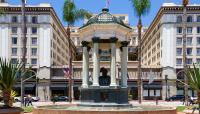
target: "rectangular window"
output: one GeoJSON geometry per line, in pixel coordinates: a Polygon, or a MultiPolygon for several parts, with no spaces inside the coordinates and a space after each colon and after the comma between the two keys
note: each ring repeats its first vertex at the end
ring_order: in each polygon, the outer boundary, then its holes
{"type": "Polygon", "coordinates": [[[176,53],[176,55],[182,55],[182,48],[177,48],[176,53]]]}
{"type": "Polygon", "coordinates": [[[200,33],[200,27],[197,27],[197,33],[200,33]]]}
{"type": "Polygon", "coordinates": [[[197,58],[196,61],[196,63],[200,64],[200,58],[197,58]]]}
{"type": "Polygon", "coordinates": [[[12,34],[17,34],[17,32],[18,28],[16,27],[12,27],[11,30],[12,34]]]}
{"type": "Polygon", "coordinates": [[[18,21],[18,20],[17,16],[12,16],[12,21],[11,19],[12,23],[17,23],[18,21]]]}
{"type": "Polygon", "coordinates": [[[37,38],[36,37],[32,37],[31,44],[33,45],[37,45],[37,38]]]}
{"type": "Polygon", "coordinates": [[[190,65],[192,64],[192,59],[187,59],[186,62],[189,66],[190,65]]]}
{"type": "Polygon", "coordinates": [[[12,43],[13,45],[17,45],[17,37],[12,37],[12,43]]]}
{"type": "Polygon", "coordinates": [[[37,63],[37,59],[31,59],[31,63],[32,65],[36,65],[37,63]]]}
{"type": "Polygon", "coordinates": [[[182,32],[182,27],[177,27],[177,34],[181,34],[182,32]]]}
{"type": "Polygon", "coordinates": [[[192,55],[192,48],[187,48],[187,55],[192,55]]]}
{"type": "Polygon", "coordinates": [[[33,16],[32,18],[32,22],[33,24],[37,24],[38,22],[38,20],[36,16],[33,16]]]}
{"type": "Polygon", "coordinates": [[[17,58],[12,58],[11,61],[12,64],[17,64],[17,58]]]}
{"type": "Polygon", "coordinates": [[[37,48],[32,48],[31,51],[32,56],[36,56],[37,54],[37,48]]]}
{"type": "Polygon", "coordinates": [[[177,37],[176,42],[177,45],[182,45],[182,38],[181,37],[177,37]]]}
{"type": "Polygon", "coordinates": [[[187,45],[192,45],[192,37],[187,37],[187,45]]]}
{"type": "Polygon", "coordinates": [[[182,63],[182,59],[178,58],[180,59],[176,59],[176,63],[177,65],[181,65],[182,63]]]}
{"type": "Polygon", "coordinates": [[[12,48],[11,52],[12,50],[12,55],[15,56],[17,55],[17,48],[12,48]]]}
{"type": "Polygon", "coordinates": [[[187,33],[192,34],[192,27],[187,27],[187,33]]]}
{"type": "Polygon", "coordinates": [[[32,27],[32,34],[37,34],[37,27],[32,27]]]}
{"type": "Polygon", "coordinates": [[[200,48],[197,48],[196,50],[196,54],[200,56],[200,48]]]}

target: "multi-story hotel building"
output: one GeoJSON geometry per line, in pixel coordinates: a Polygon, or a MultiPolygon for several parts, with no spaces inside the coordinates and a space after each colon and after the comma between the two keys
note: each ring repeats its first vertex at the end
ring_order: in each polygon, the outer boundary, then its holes
{"type": "MultiPolygon", "coordinates": [[[[183,60],[182,56],[183,52],[183,38],[182,40],[183,32],[182,18],[183,12],[183,7],[179,5],[172,3],[164,3],[162,7],[161,7],[152,23],[143,37],[142,42],[142,66],[148,66],[149,68],[154,67],[160,68],[162,73],[162,79],[167,79],[163,81],[163,85],[162,89],[163,91],[162,93],[164,98],[174,95],[182,95],[184,92],[184,87],[180,86],[176,83],[176,79],[182,80],[184,77],[182,70],[183,70],[183,60]]],[[[199,5],[189,5],[187,8],[187,31],[186,29],[187,37],[187,65],[192,67],[192,63],[199,63],[200,61],[200,17],[199,13],[200,9],[199,5]]],[[[189,89],[189,95],[192,96],[196,93],[189,89]]]]}
{"type": "MultiPolygon", "coordinates": [[[[38,4],[40,5],[31,6],[27,5],[26,10],[26,19],[27,31],[26,35],[27,39],[27,68],[31,65],[34,71],[36,72],[38,80],[32,79],[25,83],[25,94],[34,94],[32,95],[38,94],[42,100],[49,99],[52,93],[56,93],[58,89],[64,90],[61,83],[65,83],[65,88],[67,80],[62,80],[64,79],[59,80],[59,76],[64,76],[62,69],[64,65],[69,65],[69,51],[73,52],[72,53],[72,58],[74,58],[76,53],[75,52],[75,47],[72,41],[70,42],[72,47],[71,46],[69,50],[69,44],[66,31],[56,14],[53,8],[48,4],[38,4]],[[35,84],[37,80],[37,85],[35,84]]],[[[21,5],[11,5],[7,3],[0,3],[0,10],[4,11],[4,15],[0,16],[0,57],[8,59],[15,63],[22,58],[22,46],[21,15],[21,5]]],[[[15,87],[18,93],[20,93],[20,84],[18,83],[15,87]]]]}

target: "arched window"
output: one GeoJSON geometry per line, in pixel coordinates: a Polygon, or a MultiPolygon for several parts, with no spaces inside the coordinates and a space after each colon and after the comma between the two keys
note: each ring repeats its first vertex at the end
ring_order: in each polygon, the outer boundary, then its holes
{"type": "Polygon", "coordinates": [[[187,18],[187,22],[192,22],[193,21],[192,16],[188,16],[187,18]]]}
{"type": "Polygon", "coordinates": [[[180,23],[181,21],[182,23],[182,16],[177,16],[177,18],[176,22],[180,23]]]}
{"type": "Polygon", "coordinates": [[[197,22],[200,22],[200,16],[197,16],[197,22]]]}

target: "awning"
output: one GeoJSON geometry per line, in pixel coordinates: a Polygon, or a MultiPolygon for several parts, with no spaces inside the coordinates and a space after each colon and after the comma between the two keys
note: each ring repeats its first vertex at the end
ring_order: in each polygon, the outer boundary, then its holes
{"type": "Polygon", "coordinates": [[[50,87],[53,88],[65,88],[69,85],[67,84],[62,84],[56,83],[58,84],[51,84],[50,87]]]}

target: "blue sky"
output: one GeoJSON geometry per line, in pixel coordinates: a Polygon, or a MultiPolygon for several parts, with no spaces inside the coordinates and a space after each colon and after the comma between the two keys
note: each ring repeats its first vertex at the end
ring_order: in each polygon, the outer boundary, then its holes
{"type": "MultiPolygon", "coordinates": [[[[129,14],[129,21],[131,25],[132,26],[136,26],[137,22],[137,19],[135,15],[132,7],[129,0],[110,0],[110,6],[109,8],[111,13],[116,14],[129,14]]],[[[105,0],[74,0],[74,1],[78,8],[83,8],[93,13],[99,13],[104,6],[105,8],[105,0]]],[[[151,10],[148,15],[144,16],[143,19],[143,24],[144,26],[148,26],[151,23],[160,7],[164,2],[173,2],[177,4],[181,4],[182,2],[182,0],[151,0],[151,10]]],[[[62,12],[62,11],[64,0],[27,0],[28,2],[28,4],[32,4],[36,5],[40,3],[50,3],[54,8],[54,9],[62,22],[65,26],[67,24],[63,21],[62,12]]],[[[20,4],[20,1],[22,0],[9,0],[7,1],[11,4],[20,4]]],[[[190,3],[193,4],[200,4],[200,0],[190,0],[190,3]]],[[[75,24],[75,25],[80,26],[82,25],[82,22],[80,21],[75,24]]]]}

